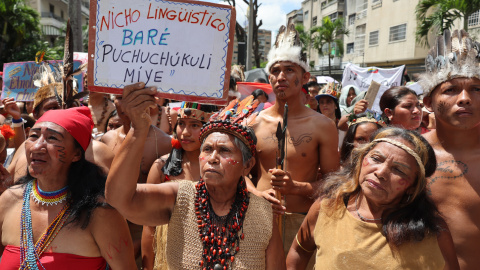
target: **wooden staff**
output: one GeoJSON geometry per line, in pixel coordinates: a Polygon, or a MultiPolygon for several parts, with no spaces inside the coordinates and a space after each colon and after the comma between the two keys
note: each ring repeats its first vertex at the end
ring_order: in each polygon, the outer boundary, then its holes
{"type": "MultiPolygon", "coordinates": [[[[276,168],[283,170],[284,166],[286,147],[286,134],[287,122],[288,106],[286,103],[284,109],[283,124],[283,128],[281,123],[278,122],[276,134],[278,145],[276,161],[276,168]]],[[[278,228],[279,226],[280,235],[283,240],[283,216],[278,214],[277,220],[278,228]]],[[[280,191],[276,190],[275,193],[275,197],[282,203],[282,195],[280,191]]]]}

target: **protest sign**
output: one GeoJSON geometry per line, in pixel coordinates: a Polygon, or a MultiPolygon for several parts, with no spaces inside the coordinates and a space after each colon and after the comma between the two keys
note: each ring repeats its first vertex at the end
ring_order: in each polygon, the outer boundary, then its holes
{"type": "Polygon", "coordinates": [[[178,100],[217,104],[226,104],[235,27],[235,9],[231,6],[198,1],[180,0],[171,1],[155,0],[139,0],[135,1],[123,0],[91,0],[89,39],[89,60],[88,75],[89,90],[110,93],[121,93],[124,86],[138,82],[145,82],[147,86],[157,86],[159,96],[178,100]]]}
{"type": "MultiPolygon", "coordinates": [[[[34,74],[38,71],[40,64],[36,64],[33,60],[28,62],[21,62],[5,63],[3,68],[4,72],[3,85],[3,90],[1,95],[1,99],[13,97],[17,101],[33,101],[35,93],[39,89],[34,85],[33,78],[34,74]]],[[[73,77],[77,80],[78,90],[79,92],[83,91],[83,73],[73,77]]],[[[62,65],[63,61],[61,60],[54,60],[50,61],[47,61],[52,71],[56,62],[62,65]]],[[[82,61],[74,60],[74,70],[78,68],[81,64],[82,61]]]]}
{"type": "Polygon", "coordinates": [[[401,85],[402,77],[404,70],[405,66],[403,65],[396,68],[387,69],[381,68],[372,67],[364,68],[357,66],[349,62],[345,67],[342,80],[342,86],[353,85],[358,87],[362,91],[366,91],[369,87],[372,80],[376,81],[381,85],[385,86],[388,88],[401,85]]]}

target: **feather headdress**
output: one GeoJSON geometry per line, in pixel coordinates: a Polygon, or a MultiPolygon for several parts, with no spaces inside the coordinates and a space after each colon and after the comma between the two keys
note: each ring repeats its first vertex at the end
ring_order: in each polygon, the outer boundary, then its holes
{"type": "Polygon", "coordinates": [[[471,40],[467,32],[463,30],[455,30],[452,35],[449,30],[445,30],[443,35],[438,36],[434,45],[430,50],[425,60],[426,72],[420,75],[419,83],[423,88],[426,97],[430,95],[433,90],[440,84],[448,80],[459,77],[463,77],[470,78],[474,77],[480,79],[480,54],[480,43],[471,40]]]}
{"type": "Polygon", "coordinates": [[[200,134],[200,142],[203,142],[208,135],[214,132],[218,132],[227,133],[240,139],[250,150],[253,156],[255,156],[256,150],[256,136],[251,128],[241,124],[246,119],[253,113],[259,104],[259,101],[254,99],[253,96],[249,96],[242,101],[232,100],[227,107],[226,107],[221,111],[212,115],[209,122],[204,125],[200,134]]]}
{"type": "Polygon", "coordinates": [[[276,40],[268,55],[268,62],[266,66],[265,71],[270,75],[270,69],[275,62],[284,61],[288,61],[297,64],[302,67],[305,71],[309,71],[309,67],[307,63],[306,54],[302,52],[302,46],[299,33],[296,31],[295,26],[293,22],[293,18],[290,18],[288,22],[286,27],[282,25],[279,30],[276,40]]]}
{"type": "Polygon", "coordinates": [[[34,99],[34,110],[44,100],[48,98],[55,97],[61,108],[66,108],[70,107],[75,99],[79,99],[89,93],[85,91],[77,94],[76,88],[80,82],[76,82],[74,76],[82,73],[87,66],[86,64],[81,65],[78,69],[73,70],[73,40],[70,23],[68,20],[65,42],[63,65],[58,62],[52,63],[43,62],[43,58],[45,55],[45,51],[38,52],[35,60],[40,66],[37,72],[33,77],[34,85],[39,88],[36,93],[34,99]]]}

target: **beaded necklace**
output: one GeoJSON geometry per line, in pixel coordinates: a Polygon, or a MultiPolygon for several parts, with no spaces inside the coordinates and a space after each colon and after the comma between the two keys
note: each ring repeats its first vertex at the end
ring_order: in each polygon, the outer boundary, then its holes
{"type": "Polygon", "coordinates": [[[56,191],[55,191],[50,192],[42,191],[38,185],[38,181],[35,179],[33,182],[33,186],[31,194],[32,194],[32,198],[39,204],[50,206],[56,204],[61,203],[66,200],[67,196],[67,192],[68,186],[66,186],[63,188],[56,191]]]}
{"type": "Polygon", "coordinates": [[[220,217],[216,215],[210,203],[209,196],[205,183],[202,178],[196,185],[196,194],[195,207],[200,238],[203,243],[203,252],[202,259],[198,265],[203,269],[207,269],[222,270],[231,269],[236,255],[239,251],[240,239],[244,240],[243,228],[243,224],[245,216],[249,203],[248,191],[243,177],[237,187],[237,192],[233,203],[229,212],[226,216],[220,217]]]}
{"type": "Polygon", "coordinates": [[[42,235],[37,241],[35,245],[33,243],[33,234],[30,204],[30,193],[33,191],[34,183],[30,181],[26,186],[23,195],[23,202],[21,216],[21,227],[20,250],[20,270],[29,269],[38,270],[37,261],[41,268],[45,270],[45,267],[40,262],[40,257],[56,236],[63,226],[68,218],[70,213],[69,208],[69,203],[66,203],[65,205],[42,235]]]}

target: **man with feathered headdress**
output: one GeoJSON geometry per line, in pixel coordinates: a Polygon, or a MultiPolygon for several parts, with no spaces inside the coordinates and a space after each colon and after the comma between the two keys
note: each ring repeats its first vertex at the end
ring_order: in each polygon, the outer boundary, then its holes
{"type": "Polygon", "coordinates": [[[435,113],[436,129],[424,135],[435,150],[438,165],[435,174],[430,178],[427,186],[428,191],[444,217],[450,229],[461,269],[477,269],[480,264],[480,258],[477,251],[480,246],[480,168],[478,164],[480,153],[480,44],[471,40],[465,30],[455,30],[452,34],[447,29],[442,36],[438,36],[434,45],[429,52],[426,59],[426,72],[422,74],[419,82],[422,86],[425,94],[424,103],[427,109],[435,113]]]}
{"type": "MultiPolygon", "coordinates": [[[[257,146],[258,162],[252,170],[252,181],[257,186],[250,185],[250,190],[255,193],[264,197],[272,203],[274,213],[284,215],[281,226],[284,225],[284,249],[286,254],[305,216],[314,200],[314,194],[318,186],[317,172],[319,168],[322,175],[335,171],[339,168],[338,135],[335,123],[331,120],[304,105],[304,94],[302,90],[302,85],[306,84],[310,77],[309,69],[298,34],[293,23],[289,21],[287,27],[283,26],[279,30],[275,43],[268,55],[268,62],[266,70],[276,98],[276,104],[261,112],[251,124],[258,139],[257,146]],[[283,121],[285,105],[288,105],[286,136],[284,169],[276,169],[277,145],[276,131],[278,123],[283,121]],[[274,195],[275,191],[280,192],[284,197],[284,203],[277,200],[274,195]]],[[[302,236],[298,235],[299,241],[302,236]]]]}

